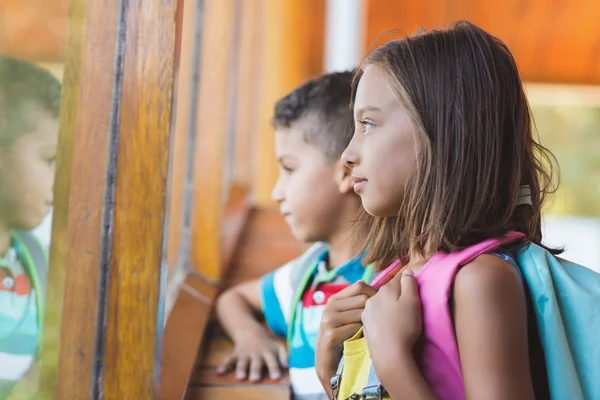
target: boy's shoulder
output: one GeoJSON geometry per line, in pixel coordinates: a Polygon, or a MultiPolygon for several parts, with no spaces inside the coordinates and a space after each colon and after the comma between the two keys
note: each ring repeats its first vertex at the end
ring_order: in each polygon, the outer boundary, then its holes
{"type": "Polygon", "coordinates": [[[316,262],[320,260],[329,249],[329,245],[324,242],[317,242],[312,245],[301,255],[287,264],[292,264],[294,271],[299,272],[306,271],[314,267],[316,262]]]}
{"type": "Polygon", "coordinates": [[[46,250],[34,233],[23,230],[12,230],[11,233],[12,239],[22,252],[26,252],[31,261],[36,267],[38,269],[42,270],[47,268],[48,260],[48,256],[46,250]]]}
{"type": "Polygon", "coordinates": [[[27,271],[32,278],[33,283],[40,291],[41,298],[45,300],[45,295],[48,277],[48,256],[46,250],[35,235],[31,231],[16,230],[12,230],[11,235],[15,246],[18,247],[18,251],[23,255],[27,271]]]}
{"type": "Polygon", "coordinates": [[[324,257],[329,248],[328,244],[323,242],[316,242],[299,256],[273,271],[265,275],[261,278],[263,290],[274,290],[278,293],[279,297],[294,297],[294,293],[301,287],[318,262],[324,257]]]}
{"type": "Polygon", "coordinates": [[[272,331],[277,335],[281,337],[286,337],[288,330],[288,324],[292,317],[293,307],[302,288],[310,277],[309,274],[320,258],[325,254],[328,249],[328,245],[322,242],[318,242],[309,247],[303,254],[287,263],[274,271],[263,276],[260,281],[261,305],[267,324],[272,331]]]}
{"type": "Polygon", "coordinates": [[[318,261],[322,259],[329,249],[329,245],[324,242],[317,242],[313,244],[305,251],[301,255],[285,264],[270,274],[266,275],[279,275],[281,280],[285,275],[285,280],[289,282],[290,288],[293,290],[302,284],[302,282],[313,269],[318,261]]]}

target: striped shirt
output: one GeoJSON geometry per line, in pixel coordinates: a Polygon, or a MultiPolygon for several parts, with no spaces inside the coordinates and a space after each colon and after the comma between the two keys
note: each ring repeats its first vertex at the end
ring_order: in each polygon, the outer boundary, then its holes
{"type": "Polygon", "coordinates": [[[29,369],[34,361],[38,343],[38,322],[36,294],[30,279],[15,249],[12,246],[0,260],[0,398],[4,398],[29,369]]]}
{"type": "Polygon", "coordinates": [[[316,243],[304,254],[313,252],[317,257],[301,257],[264,276],[261,281],[262,310],[269,328],[279,337],[288,337],[289,365],[290,378],[294,399],[303,400],[315,400],[328,399],[317,376],[315,366],[315,345],[323,311],[330,297],[351,284],[361,279],[369,280],[370,270],[361,265],[361,257],[355,258],[332,270],[327,270],[328,248],[324,243],[316,243]],[[311,276],[303,293],[297,293],[307,274],[311,276]],[[288,332],[293,319],[292,332],[288,332]]]}

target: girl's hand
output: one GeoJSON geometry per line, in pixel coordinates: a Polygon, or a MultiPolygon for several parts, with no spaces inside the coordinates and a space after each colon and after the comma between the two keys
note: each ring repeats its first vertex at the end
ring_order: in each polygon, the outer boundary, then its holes
{"type": "Polygon", "coordinates": [[[316,367],[319,378],[326,392],[330,391],[330,380],[335,374],[343,351],[343,342],[353,336],[361,328],[361,315],[368,299],[377,293],[378,291],[364,282],[360,281],[349,286],[331,297],[324,310],[316,343],[316,367]]]}
{"type": "Polygon", "coordinates": [[[422,333],[422,320],[421,303],[419,295],[418,284],[411,269],[398,274],[379,290],[377,294],[369,299],[362,314],[365,337],[376,369],[379,364],[381,368],[400,356],[412,356],[412,349],[422,333]]]}

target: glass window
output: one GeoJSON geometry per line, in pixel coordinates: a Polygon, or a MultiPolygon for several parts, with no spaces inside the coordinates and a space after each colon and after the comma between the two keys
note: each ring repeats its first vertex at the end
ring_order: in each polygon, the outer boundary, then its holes
{"type": "Polygon", "coordinates": [[[0,399],[39,398],[41,356],[40,347],[45,331],[59,332],[60,310],[46,310],[46,296],[49,278],[48,257],[51,235],[56,159],[59,131],[61,88],[68,16],[68,0],[53,0],[45,2],[4,1],[0,13],[0,399]],[[44,311],[56,317],[44,325],[44,311]]]}

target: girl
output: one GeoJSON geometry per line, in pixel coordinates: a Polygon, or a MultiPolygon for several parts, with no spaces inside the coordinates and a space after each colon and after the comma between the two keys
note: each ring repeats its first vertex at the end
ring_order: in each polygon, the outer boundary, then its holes
{"type": "MultiPolygon", "coordinates": [[[[364,220],[368,231],[365,261],[383,267],[406,255],[404,273],[397,276],[375,294],[351,287],[331,299],[324,314],[318,344],[317,371],[327,391],[340,357],[340,329],[363,322],[365,350],[351,340],[344,348],[345,356],[367,351],[364,363],[372,363],[378,378],[391,399],[467,398],[472,399],[523,399],[544,398],[546,391],[535,323],[528,315],[528,298],[511,254],[528,242],[541,243],[540,221],[545,195],[551,191],[553,156],[533,138],[530,112],[514,59],[503,43],[470,23],[459,22],[447,30],[430,32],[387,43],[368,56],[357,73],[354,106],[356,131],[342,158],[353,171],[354,187],[369,215],[364,220]],[[498,253],[482,255],[462,267],[455,277],[449,304],[460,356],[459,389],[441,392],[427,382],[418,366],[418,340],[423,334],[419,289],[415,277],[435,253],[456,251],[491,238],[501,237],[510,231],[521,231],[526,237],[504,248],[498,253]],[[523,187],[529,192],[523,201],[523,187]]],[[[346,383],[352,391],[339,394],[340,400],[359,393],[366,382],[346,383]]],[[[369,368],[353,366],[358,375],[369,368]]]]}

